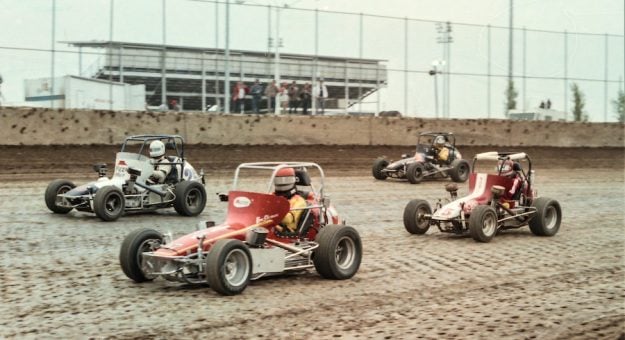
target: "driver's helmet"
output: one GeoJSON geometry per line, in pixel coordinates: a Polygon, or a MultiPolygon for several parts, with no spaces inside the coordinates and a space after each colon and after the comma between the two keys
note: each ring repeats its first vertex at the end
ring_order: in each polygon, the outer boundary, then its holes
{"type": "Polygon", "coordinates": [[[512,177],[516,174],[513,168],[513,162],[510,160],[499,160],[498,163],[497,167],[497,171],[498,171],[500,176],[512,177]]]}
{"type": "Polygon", "coordinates": [[[436,137],[434,141],[434,145],[435,147],[440,149],[440,148],[444,147],[446,141],[444,136],[440,135],[436,137]]]}
{"type": "Polygon", "coordinates": [[[151,158],[158,158],[164,155],[165,153],[165,146],[163,142],[158,140],[157,140],[150,142],[149,153],[151,158]]]}
{"type": "Polygon", "coordinates": [[[274,180],[274,186],[276,192],[288,192],[295,188],[296,179],[295,174],[295,169],[288,167],[282,168],[276,173],[274,180]]]}

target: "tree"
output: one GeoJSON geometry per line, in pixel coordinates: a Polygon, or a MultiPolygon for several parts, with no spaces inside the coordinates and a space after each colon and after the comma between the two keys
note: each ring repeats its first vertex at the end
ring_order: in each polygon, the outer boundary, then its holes
{"type": "Polygon", "coordinates": [[[585,96],[581,91],[576,83],[571,83],[571,89],[573,93],[573,107],[572,112],[574,117],[574,121],[588,121],[588,116],[584,114],[585,100],[585,96]]]}
{"type": "Polygon", "coordinates": [[[613,104],[616,112],[615,117],[617,118],[618,122],[624,123],[625,121],[625,91],[621,90],[620,89],[617,99],[612,101],[613,104]]]}
{"type": "Polygon", "coordinates": [[[512,80],[508,80],[508,85],[505,92],[506,98],[506,108],[505,113],[507,117],[509,111],[512,110],[516,109],[516,99],[519,93],[515,90],[514,86],[514,82],[512,80]]]}

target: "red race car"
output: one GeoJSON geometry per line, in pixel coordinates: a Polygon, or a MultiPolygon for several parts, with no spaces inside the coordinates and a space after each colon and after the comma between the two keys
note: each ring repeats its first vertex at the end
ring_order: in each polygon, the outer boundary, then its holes
{"type": "Polygon", "coordinates": [[[341,220],[328,197],[324,195],[324,172],[318,164],[305,162],[281,162],[277,163],[245,163],[238,166],[235,173],[233,188],[227,195],[220,195],[223,201],[229,201],[226,219],[222,224],[215,226],[213,222],[201,222],[196,231],[175,240],[153,229],[139,229],[129,234],[122,243],[119,257],[123,273],[136,282],[150,281],[157,277],[172,281],[207,284],[220,294],[229,295],[240,294],[247,286],[249,281],[265,276],[304,270],[314,267],[321,276],[328,279],[349,279],[359,270],[362,254],[362,245],[358,231],[341,220]],[[268,184],[260,185],[258,179],[259,170],[271,175],[268,184]],[[317,186],[312,184],[311,172],[318,178],[317,186]],[[254,187],[252,191],[241,191],[242,186],[254,187]],[[248,177],[242,176],[243,172],[254,176],[248,177]]]}
{"type": "Polygon", "coordinates": [[[440,231],[461,234],[468,232],[474,240],[481,242],[489,242],[499,230],[518,228],[528,225],[533,234],[540,236],[553,236],[558,232],[562,217],[561,207],[558,201],[545,197],[538,197],[534,185],[534,173],[530,158],[526,153],[496,152],[488,152],[475,155],[473,160],[472,171],[469,178],[469,195],[461,198],[457,197],[457,184],[448,184],[445,189],[450,193],[451,199],[438,199],[433,212],[429,203],[421,199],[411,200],[405,208],[403,217],[406,230],[413,234],[425,234],[431,225],[437,226],[440,231]],[[523,171],[524,163],[528,171],[523,171]]]}

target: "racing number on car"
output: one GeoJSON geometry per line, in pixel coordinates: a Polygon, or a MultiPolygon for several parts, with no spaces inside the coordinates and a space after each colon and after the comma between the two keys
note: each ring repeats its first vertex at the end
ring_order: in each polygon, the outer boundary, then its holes
{"type": "Polygon", "coordinates": [[[126,162],[122,160],[120,160],[117,164],[115,168],[115,176],[122,176],[122,177],[126,175],[128,167],[126,162]]]}

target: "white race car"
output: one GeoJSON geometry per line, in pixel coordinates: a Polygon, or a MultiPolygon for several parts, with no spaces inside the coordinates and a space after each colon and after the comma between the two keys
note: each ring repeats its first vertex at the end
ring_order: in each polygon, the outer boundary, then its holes
{"type": "Polygon", "coordinates": [[[72,181],[61,179],[51,181],[45,192],[45,203],[53,213],[66,214],[74,209],[84,212],[92,212],[105,221],[115,221],[125,212],[134,211],[151,211],[162,208],[174,207],[180,215],[195,216],[202,212],[206,203],[206,196],[203,171],[198,172],[184,159],[184,142],[181,136],[173,135],[139,135],[127,137],[116,157],[113,177],[106,177],[107,169],[106,164],[97,164],[92,166],[99,176],[97,180],[77,187],[72,181]],[[146,155],[149,150],[149,144],[157,140],[163,142],[166,150],[170,150],[171,155],[165,157],[171,169],[163,183],[155,183],[149,179],[158,164],[146,155]]]}

